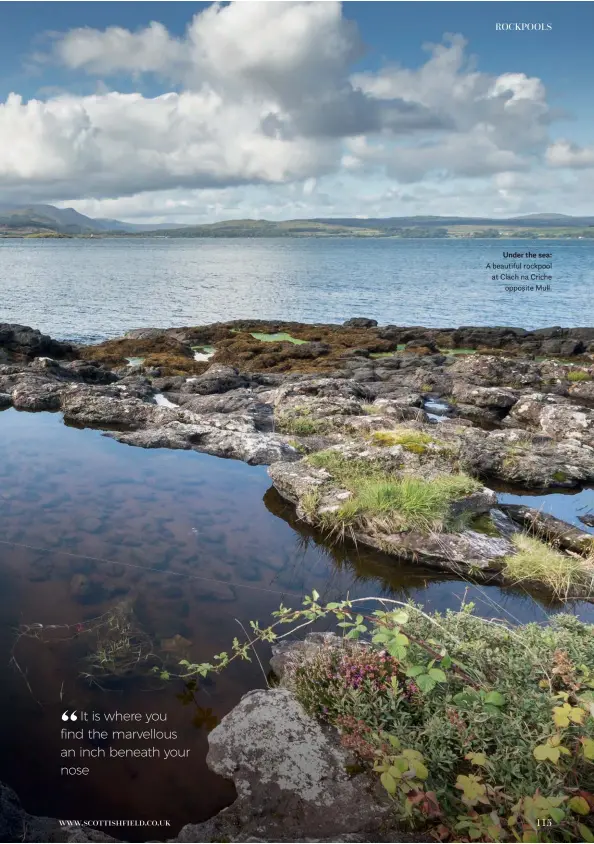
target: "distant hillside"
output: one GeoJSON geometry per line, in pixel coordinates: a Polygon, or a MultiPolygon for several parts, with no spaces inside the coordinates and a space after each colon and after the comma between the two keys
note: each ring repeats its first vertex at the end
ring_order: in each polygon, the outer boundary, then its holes
{"type": "Polygon", "coordinates": [[[0,235],[55,234],[76,236],[93,234],[124,233],[133,233],[160,229],[162,225],[135,224],[109,219],[95,219],[84,215],[71,208],[62,209],[48,204],[14,205],[3,203],[0,206],[0,235]]]}
{"type": "Polygon", "coordinates": [[[69,208],[62,209],[48,204],[14,205],[0,204],[0,236],[148,236],[196,238],[203,237],[245,238],[330,237],[452,238],[545,237],[573,238],[594,236],[594,217],[576,217],[560,214],[535,214],[505,219],[458,217],[422,216],[379,218],[322,218],[276,221],[245,219],[190,226],[171,226],[167,224],[134,224],[107,218],[94,219],[69,208]]]}
{"type": "MultiPolygon", "coordinates": [[[[574,217],[552,214],[538,214],[506,219],[424,216],[393,218],[318,218],[306,220],[274,221],[243,219],[180,228],[162,229],[158,232],[159,236],[193,238],[206,237],[358,237],[435,238],[482,237],[594,237],[594,217],[574,217]]],[[[145,237],[158,233],[154,230],[144,232],[145,237]]]]}

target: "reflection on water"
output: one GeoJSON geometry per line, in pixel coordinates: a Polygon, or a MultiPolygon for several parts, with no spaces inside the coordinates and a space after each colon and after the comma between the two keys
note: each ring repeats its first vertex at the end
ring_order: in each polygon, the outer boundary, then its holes
{"type": "Polygon", "coordinates": [[[526,492],[520,494],[506,491],[499,494],[499,500],[505,504],[518,504],[533,508],[556,517],[594,535],[594,527],[587,525],[578,518],[594,513],[594,488],[586,488],[581,490],[564,490],[559,492],[543,494],[537,494],[526,492]]]}
{"type": "MultiPolygon", "coordinates": [[[[465,593],[485,615],[542,621],[547,611],[527,596],[494,588],[473,587],[416,567],[401,567],[385,556],[354,548],[328,549],[320,535],[297,522],[294,513],[271,488],[265,469],[189,452],[128,448],[94,431],[64,427],[58,414],[26,414],[8,410],[0,414],[0,683],[3,691],[0,724],[0,777],[16,789],[29,812],[66,818],[75,815],[90,818],[169,819],[173,836],[182,823],[202,821],[233,799],[233,787],[208,771],[205,762],[207,733],[247,690],[265,684],[257,663],[241,663],[199,689],[161,682],[147,670],[152,663],[143,656],[154,653],[159,663],[186,657],[202,661],[225,649],[249,619],[265,618],[282,602],[293,606],[315,586],[326,601],[349,592],[354,598],[381,593],[413,598],[436,610],[458,606],[465,593]],[[65,780],[59,777],[61,713],[67,708],[100,712],[158,712],[167,714],[167,729],[179,732],[177,747],[192,749],[188,759],[93,759],[89,776],[65,780]],[[116,680],[90,668],[98,651],[116,637],[125,623],[132,655],[117,662],[116,680]]],[[[131,829],[128,838],[144,840],[131,829]]]]}

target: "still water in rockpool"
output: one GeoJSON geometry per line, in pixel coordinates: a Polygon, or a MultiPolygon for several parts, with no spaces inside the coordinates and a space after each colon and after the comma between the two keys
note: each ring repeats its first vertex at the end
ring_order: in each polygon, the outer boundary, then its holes
{"type": "MultiPolygon", "coordinates": [[[[331,549],[320,536],[297,522],[293,511],[272,488],[265,468],[190,452],[136,449],[119,444],[96,431],[65,427],[59,414],[29,414],[8,410],[0,413],[0,682],[3,694],[0,722],[0,778],[16,790],[28,812],[62,818],[167,819],[172,823],[166,837],[173,837],[184,823],[203,821],[235,798],[232,786],[209,771],[205,762],[208,732],[247,690],[266,685],[257,662],[239,663],[190,695],[179,681],[162,682],[150,669],[155,664],[174,666],[183,658],[202,662],[228,647],[252,618],[265,620],[280,603],[297,607],[302,596],[316,587],[325,601],[341,596],[385,595],[422,602],[430,611],[458,607],[463,597],[476,602],[478,612],[491,617],[543,621],[552,610],[522,592],[472,586],[356,548],[331,549]],[[60,738],[63,711],[160,713],[158,729],[177,732],[176,742],[155,740],[151,746],[191,751],[183,758],[88,758],[88,776],[60,776],[63,747],[109,748],[108,742],[65,741],[60,738]]],[[[127,829],[128,840],[146,840],[141,830],[127,829]]],[[[589,607],[576,607],[582,616],[593,618],[589,607]]],[[[147,747],[146,740],[126,743],[127,747],[147,747]]]]}

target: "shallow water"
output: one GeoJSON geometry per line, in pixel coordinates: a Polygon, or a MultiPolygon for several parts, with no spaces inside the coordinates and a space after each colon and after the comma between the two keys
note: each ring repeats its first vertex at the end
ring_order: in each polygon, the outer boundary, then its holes
{"type": "MultiPolygon", "coordinates": [[[[237,664],[197,694],[196,701],[184,705],[178,697],[184,688],[174,682],[163,684],[146,674],[90,687],[81,677],[94,640],[77,629],[125,602],[156,650],[169,646],[176,635],[189,641],[187,656],[200,662],[225,649],[251,618],[266,620],[281,601],[292,607],[315,586],[325,601],[349,593],[354,597],[380,594],[414,598],[433,610],[459,606],[463,597],[476,601],[478,613],[518,620],[546,620],[547,610],[524,593],[475,587],[409,566],[400,566],[382,555],[326,547],[317,534],[297,523],[294,512],[272,489],[265,469],[191,452],[133,449],[92,431],[65,427],[59,414],[27,414],[10,410],[0,413],[0,686],[2,690],[0,726],[0,778],[15,788],[29,812],[60,817],[170,819],[172,838],[182,824],[204,820],[233,799],[233,787],[209,772],[205,763],[207,730],[234,705],[246,690],[265,685],[257,663],[237,664]],[[188,760],[92,760],[90,776],[60,779],[61,713],[67,708],[89,711],[165,712],[168,728],[179,731],[176,747],[192,749],[188,760]],[[44,624],[37,636],[17,638],[19,627],[44,624]],[[68,626],[48,631],[47,625],[68,626]]],[[[147,840],[133,828],[125,833],[130,840],[147,840]]],[[[593,619],[592,608],[584,607],[581,614],[593,619]]]]}
{"type": "Polygon", "coordinates": [[[553,492],[545,494],[506,492],[499,494],[499,500],[505,504],[521,504],[549,514],[594,535],[594,527],[585,525],[578,517],[594,513],[594,489],[590,487],[580,490],[565,490],[561,492],[553,492]]]}
{"type": "Polygon", "coordinates": [[[131,239],[0,240],[0,320],[31,325],[59,338],[91,342],[123,334],[133,327],[194,325],[240,318],[282,319],[309,322],[340,322],[352,316],[373,317],[383,324],[442,326],[477,325],[513,325],[527,328],[582,325],[594,311],[594,241],[471,240],[307,239],[173,239],[161,238],[131,239]],[[515,249],[553,252],[551,292],[506,293],[503,282],[493,282],[486,263],[502,261],[502,251],[515,249]]]}

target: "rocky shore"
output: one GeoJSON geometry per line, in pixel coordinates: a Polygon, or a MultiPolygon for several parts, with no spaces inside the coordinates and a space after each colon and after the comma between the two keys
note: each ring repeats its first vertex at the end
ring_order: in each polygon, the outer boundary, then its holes
{"type": "MultiPolygon", "coordinates": [[[[397,560],[415,561],[467,578],[507,583],[509,562],[523,552],[518,537],[538,537],[557,557],[578,562],[585,581],[592,576],[592,534],[522,506],[498,506],[495,490],[505,484],[542,491],[575,488],[594,483],[594,328],[548,329],[530,332],[512,328],[427,329],[377,325],[373,320],[353,319],[341,326],[239,321],[189,328],[139,330],[92,347],[56,341],[27,326],[0,324],[0,409],[61,412],[66,425],[96,428],[128,446],[193,450],[267,466],[272,482],[282,497],[294,505],[298,519],[325,531],[335,541],[353,541],[381,549],[397,560]]],[[[186,826],[174,841],[326,841],[407,840],[383,827],[387,803],[369,781],[348,775],[349,756],[333,734],[308,717],[288,690],[280,688],[250,692],[210,735],[209,766],[236,784],[236,803],[205,824],[186,826]]],[[[9,787],[0,787],[0,837],[7,841],[114,841],[93,830],[64,830],[53,820],[28,816],[9,787]]]]}
{"type": "MultiPolygon", "coordinates": [[[[90,347],[58,342],[28,327],[0,324],[0,407],[28,411],[61,411],[66,425],[100,428],[106,435],[130,446],[195,450],[266,466],[276,490],[296,507],[298,518],[333,535],[384,550],[396,558],[426,564],[461,575],[506,582],[506,562],[517,553],[516,535],[528,526],[527,515],[499,509],[492,487],[505,484],[542,491],[594,483],[594,328],[548,329],[530,332],[512,328],[426,329],[376,325],[375,321],[356,318],[340,326],[238,321],[190,328],[134,330],[124,337],[90,347]],[[406,518],[397,501],[412,495],[432,498],[426,516],[406,518]]],[[[585,531],[576,546],[590,568],[592,538],[585,531]]],[[[550,542],[550,535],[539,528],[536,532],[550,542]]]]}

